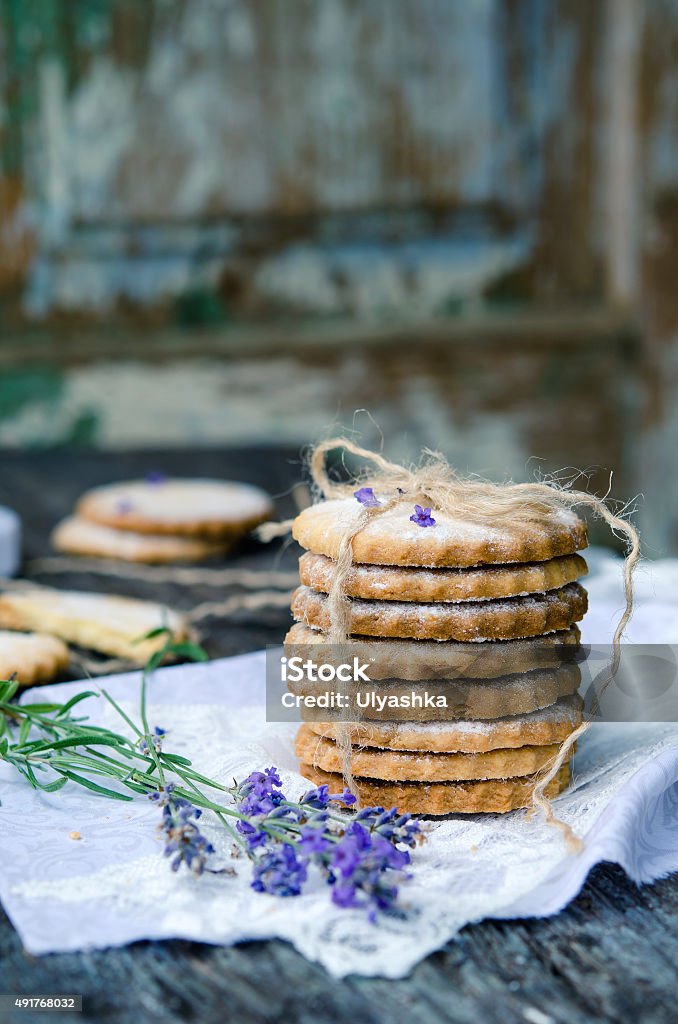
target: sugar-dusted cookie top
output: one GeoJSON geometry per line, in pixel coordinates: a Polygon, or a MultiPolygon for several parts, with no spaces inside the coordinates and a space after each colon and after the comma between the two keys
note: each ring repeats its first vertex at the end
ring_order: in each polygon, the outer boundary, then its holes
{"type": "MultiPolygon", "coordinates": [[[[417,515],[414,507],[403,504],[375,515],[353,539],[353,561],[359,563],[431,567],[467,567],[486,564],[499,564],[543,561],[572,553],[587,546],[586,524],[569,510],[555,511],[538,522],[517,522],[501,525],[457,519],[433,509],[429,517],[419,516],[419,522],[412,521],[411,516],[417,515]]],[[[332,558],[337,558],[342,537],[364,510],[354,498],[330,500],[311,506],[300,513],[293,526],[293,536],[306,550],[332,558]]]]}
{"type": "Polygon", "coordinates": [[[254,527],[269,517],[273,511],[271,497],[260,489],[247,484],[205,479],[167,479],[160,477],[155,479],[125,481],[93,489],[84,495],[77,504],[76,513],[88,520],[115,528],[143,533],[215,537],[238,535],[254,527]]]}
{"type": "Polygon", "coordinates": [[[167,534],[148,534],[118,529],[93,522],[78,516],[70,516],[60,522],[53,531],[51,541],[55,550],[68,554],[98,558],[108,558],[137,563],[154,564],[201,561],[224,553],[229,547],[229,539],[214,540],[196,536],[175,536],[167,534]]]}
{"type": "Polygon", "coordinates": [[[59,638],[43,633],[26,633],[0,630],[0,680],[15,677],[20,685],[27,686],[39,682],[48,682],[69,665],[70,653],[66,645],[59,638]]]}

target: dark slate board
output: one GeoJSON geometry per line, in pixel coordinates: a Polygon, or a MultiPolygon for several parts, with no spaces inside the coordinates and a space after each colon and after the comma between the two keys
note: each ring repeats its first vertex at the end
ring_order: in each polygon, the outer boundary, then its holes
{"type": "MultiPolygon", "coordinates": [[[[83,1014],[60,1013],[59,1022],[199,1021],[203,1024],[265,1022],[389,1022],[481,1024],[588,1024],[594,1022],[673,1023],[678,1017],[678,877],[638,889],[617,867],[597,867],[578,899],[559,916],[541,921],[488,922],[468,927],[440,952],[427,958],[404,981],[352,978],[337,983],[282,942],[249,943],[233,948],[217,948],[184,942],[145,943],[103,952],[28,958],[5,915],[0,910],[0,993],[81,993],[85,999],[83,1014]]],[[[299,452],[265,449],[110,453],[43,452],[0,455],[0,502],[14,506],[24,517],[27,558],[48,554],[48,532],[84,489],[94,484],[139,475],[157,467],[171,474],[218,476],[264,485],[277,496],[281,517],[294,512],[289,488],[301,477],[299,452]]],[[[290,620],[287,611],[276,609],[207,623],[204,641],[213,657],[240,653],[279,641],[290,620]]],[[[214,597],[214,590],[108,580],[80,573],[43,579],[51,584],[138,595],[185,607],[214,597]]],[[[238,554],[239,565],[290,568],[296,563],[294,549],[263,548],[251,543],[238,554]]],[[[46,1013],[0,1012],[0,1024],[47,1020],[46,1013]]]]}

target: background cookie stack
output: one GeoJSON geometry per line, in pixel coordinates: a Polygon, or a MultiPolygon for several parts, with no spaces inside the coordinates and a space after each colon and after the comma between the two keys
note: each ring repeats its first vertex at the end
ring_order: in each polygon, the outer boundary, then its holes
{"type": "MultiPolygon", "coordinates": [[[[370,663],[371,689],[383,695],[430,690],[448,695],[446,710],[429,712],[369,708],[343,724],[339,715],[303,724],[296,745],[304,776],[340,789],[344,751],[338,742],[349,733],[352,772],[362,801],[422,814],[508,811],[530,803],[535,773],[553,758],[561,742],[581,723],[580,676],[576,661],[580,635],[575,623],[583,617],[587,606],[586,592],[576,581],[587,572],[586,562],[576,552],[587,544],[586,526],[571,512],[555,512],[539,520],[499,526],[454,519],[445,514],[402,504],[371,518],[353,540],[354,564],[343,586],[349,601],[350,651],[370,663]]],[[[301,585],[293,596],[292,611],[296,622],[285,639],[287,648],[327,643],[330,619],[327,597],[341,540],[356,515],[356,501],[341,498],[307,508],[295,521],[293,535],[306,551],[300,560],[301,585]]],[[[567,765],[550,786],[553,796],[568,785],[567,765]]]]}
{"type": "Polygon", "coordinates": [[[204,479],[169,479],[157,472],[142,480],[126,481],[96,488],[82,496],[76,506],[75,513],[58,524],[51,537],[55,549],[63,553],[151,564],[201,561],[222,555],[251,530],[271,516],[273,508],[270,496],[258,488],[246,484],[204,479]]]}

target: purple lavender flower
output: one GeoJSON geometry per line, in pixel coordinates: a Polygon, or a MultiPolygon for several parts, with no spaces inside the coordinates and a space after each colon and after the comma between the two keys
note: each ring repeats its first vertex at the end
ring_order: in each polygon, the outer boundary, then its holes
{"type": "Polygon", "coordinates": [[[281,791],[282,783],[276,769],[272,767],[262,772],[252,772],[238,788],[237,797],[237,807],[240,812],[246,815],[266,815],[281,803],[284,797],[281,791]]]}
{"type": "Polygon", "coordinates": [[[266,832],[246,821],[241,820],[236,823],[236,828],[245,839],[248,849],[253,850],[264,845],[267,841],[268,837],[266,832]]]}
{"type": "Polygon", "coordinates": [[[370,835],[368,831],[359,821],[354,821],[346,828],[345,835],[352,838],[358,849],[362,851],[369,849],[370,845],[370,835]]]}
{"type": "Polygon", "coordinates": [[[305,855],[322,854],[330,848],[331,844],[329,840],[326,836],[323,829],[310,826],[304,826],[301,831],[301,837],[299,843],[299,848],[305,855]]]}
{"type": "Polygon", "coordinates": [[[361,849],[357,840],[353,836],[347,835],[336,845],[331,858],[331,866],[341,877],[348,878],[356,871],[361,861],[361,849]]]}
{"type": "Polygon", "coordinates": [[[409,517],[412,522],[422,527],[429,527],[435,525],[436,521],[431,515],[431,508],[421,508],[423,507],[415,503],[414,510],[414,514],[409,517]]]}
{"type": "Polygon", "coordinates": [[[357,800],[356,796],[352,793],[348,787],[344,787],[343,793],[330,795],[329,800],[340,802],[347,806],[352,806],[356,804],[357,800]]]}
{"type": "Polygon", "coordinates": [[[206,867],[209,856],[215,852],[213,846],[200,831],[196,823],[202,813],[200,809],[192,805],[188,800],[174,795],[174,784],[170,783],[163,789],[149,794],[149,798],[163,808],[163,816],[159,828],[166,836],[164,855],[172,858],[171,869],[176,872],[183,863],[195,877],[202,875],[206,867]]]}
{"type": "Polygon", "coordinates": [[[357,895],[356,890],[353,885],[345,883],[335,884],[332,890],[332,902],[337,906],[343,909],[356,908],[360,905],[357,895]]]}
{"type": "Polygon", "coordinates": [[[370,487],[362,487],[354,492],[354,496],[359,503],[365,507],[377,507],[381,504],[376,497],[372,488],[370,487]]]}
{"type": "Polygon", "coordinates": [[[323,809],[327,807],[329,800],[334,798],[329,796],[329,789],[328,785],[324,784],[316,788],[311,789],[301,797],[300,803],[302,806],[307,805],[312,808],[323,809]]]}
{"type": "MultiPolygon", "coordinates": [[[[398,893],[397,886],[392,884],[392,879],[407,877],[404,872],[410,860],[409,851],[397,848],[397,829],[401,830],[407,839],[411,838],[406,828],[417,823],[411,823],[409,817],[401,824],[396,810],[386,812],[380,808],[365,809],[362,822],[354,820],[346,830],[344,836],[335,846],[329,859],[328,880],[333,889],[332,900],[337,906],[367,909],[369,920],[374,920],[378,912],[389,911],[394,908],[398,893]],[[392,834],[389,839],[375,828],[391,829],[392,834]]],[[[419,829],[411,828],[412,835],[419,829]]]]}
{"type": "MultiPolygon", "coordinates": [[[[331,888],[333,902],[337,907],[363,909],[371,921],[380,913],[396,910],[399,882],[408,877],[406,870],[410,860],[409,850],[422,835],[419,823],[395,808],[369,807],[352,814],[341,814],[330,802],[355,803],[355,798],[346,788],[342,794],[331,794],[326,784],[308,790],[298,802],[286,799],[278,771],[273,767],[251,774],[231,790],[240,816],[236,828],[253,868],[252,887],[255,891],[286,897],[299,895],[307,879],[310,865],[321,872],[331,888]]],[[[159,827],[165,836],[164,852],[175,872],[184,864],[195,876],[214,869],[207,865],[214,849],[197,824],[202,811],[176,792],[173,782],[149,795],[162,809],[162,821],[159,827]]],[[[160,741],[166,731],[156,727],[153,736],[160,741]]]]}
{"type": "Polygon", "coordinates": [[[161,470],[155,469],[148,472],[145,476],[146,483],[153,485],[158,485],[166,482],[167,478],[166,474],[161,470]]]}
{"type": "MultiPolygon", "coordinates": [[[[162,739],[167,735],[167,730],[161,727],[155,726],[152,735],[152,742],[154,749],[159,753],[162,749],[162,739]]],[[[143,753],[149,753],[149,746],[146,738],[142,737],[137,744],[138,749],[143,753]]]]}
{"type": "Polygon", "coordinates": [[[281,847],[265,854],[257,859],[254,866],[253,879],[251,885],[254,890],[284,897],[299,895],[303,884],[307,878],[307,860],[298,858],[292,845],[285,842],[281,847]]]}

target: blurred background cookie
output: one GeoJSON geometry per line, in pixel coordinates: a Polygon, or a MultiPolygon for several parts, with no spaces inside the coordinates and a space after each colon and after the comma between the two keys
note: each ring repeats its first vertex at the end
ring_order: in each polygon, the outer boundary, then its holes
{"type": "Polygon", "coordinates": [[[65,554],[114,559],[131,562],[150,564],[159,564],[203,561],[223,555],[229,550],[230,544],[229,540],[213,541],[197,537],[146,534],[114,528],[90,521],[80,516],[69,516],[58,524],[51,536],[51,543],[55,550],[65,554]]]}
{"type": "Polygon", "coordinates": [[[267,519],[273,512],[272,500],[265,491],[247,484],[201,479],[168,479],[158,475],[158,479],[130,480],[93,489],[80,499],[76,507],[77,514],[87,520],[117,529],[141,533],[210,538],[238,538],[267,519]]]}

